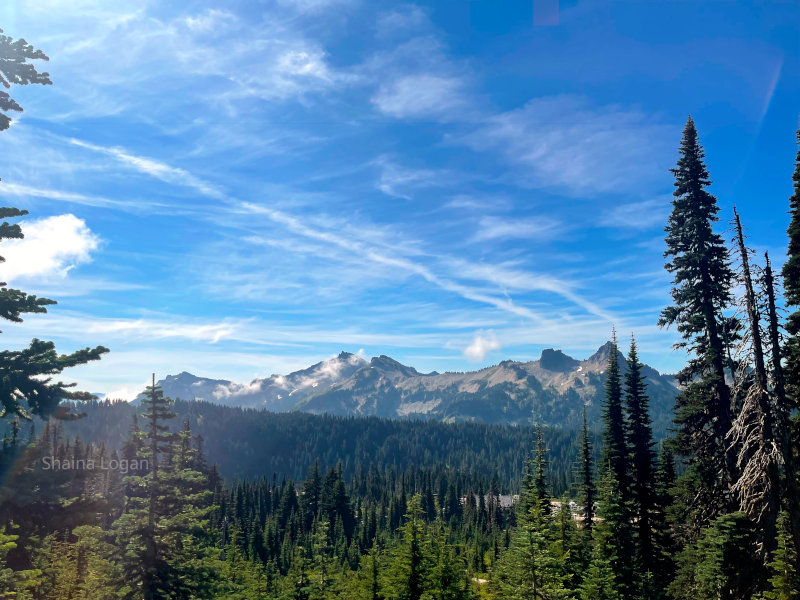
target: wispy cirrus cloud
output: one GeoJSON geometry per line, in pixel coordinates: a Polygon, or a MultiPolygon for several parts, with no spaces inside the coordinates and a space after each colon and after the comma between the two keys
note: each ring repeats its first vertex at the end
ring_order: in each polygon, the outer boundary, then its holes
{"type": "Polygon", "coordinates": [[[480,219],[478,230],[472,237],[472,242],[483,242],[504,239],[527,239],[533,242],[540,242],[550,240],[562,233],[566,228],[564,224],[558,220],[547,216],[520,218],[485,216],[480,219]]]}
{"type": "Polygon", "coordinates": [[[433,186],[441,186],[446,184],[446,178],[444,173],[432,169],[422,168],[413,169],[401,166],[386,156],[381,156],[374,163],[380,170],[380,175],[376,187],[387,195],[408,200],[412,199],[412,193],[418,189],[433,186]]]}
{"type": "Polygon", "coordinates": [[[143,174],[149,175],[164,182],[189,187],[206,196],[217,199],[221,199],[225,196],[214,186],[183,169],[171,166],[163,162],[149,158],[133,154],[119,147],[106,147],[93,144],[73,138],[69,140],[72,145],[107,155],[143,174]]]}
{"type": "Polygon", "coordinates": [[[627,203],[614,206],[603,215],[600,220],[600,225],[627,230],[642,230],[664,225],[671,209],[670,204],[670,197],[666,197],[646,200],[639,202],[627,203]]]}
{"type": "Polygon", "coordinates": [[[491,115],[473,132],[458,140],[476,151],[499,153],[510,164],[521,168],[514,176],[526,186],[556,189],[573,196],[637,191],[663,178],[668,166],[665,161],[670,155],[668,148],[672,145],[673,128],[655,121],[640,111],[615,105],[597,106],[581,96],[554,96],[532,99],[522,108],[491,115]]]}
{"type": "Polygon", "coordinates": [[[383,84],[372,98],[372,102],[379,111],[395,118],[426,119],[445,121],[458,120],[461,112],[468,108],[470,103],[464,89],[464,82],[458,77],[425,73],[402,76],[383,84]]]}

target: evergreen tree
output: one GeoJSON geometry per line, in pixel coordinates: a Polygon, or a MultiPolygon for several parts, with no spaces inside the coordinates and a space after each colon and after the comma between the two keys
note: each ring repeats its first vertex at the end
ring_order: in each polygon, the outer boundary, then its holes
{"type": "Polygon", "coordinates": [[[673,534],[669,512],[674,500],[672,491],[676,481],[674,458],[668,444],[664,442],[660,450],[657,469],[655,475],[655,509],[652,516],[652,524],[654,547],[654,557],[656,564],[654,581],[658,589],[665,590],[674,575],[674,562],[673,558],[676,553],[676,546],[673,534]]]}
{"type": "Polygon", "coordinates": [[[628,417],[626,424],[632,471],[630,494],[633,507],[633,518],[636,524],[638,571],[642,576],[648,573],[655,573],[657,568],[652,528],[656,502],[655,493],[655,456],[649,409],[649,400],[635,341],[632,337],[629,354],[627,358],[627,371],[625,375],[625,385],[626,405],[628,417]]]}
{"type": "Polygon", "coordinates": [[[582,508],[582,521],[584,530],[590,533],[593,526],[595,508],[596,494],[594,482],[594,473],[592,448],[587,423],[585,405],[583,411],[583,420],[579,450],[578,481],[578,500],[582,508]]]}
{"type": "Polygon", "coordinates": [[[565,572],[564,555],[552,541],[552,523],[539,504],[533,502],[523,523],[513,535],[509,549],[502,556],[492,581],[493,585],[499,593],[498,597],[510,600],[553,600],[570,597],[566,586],[567,576],[565,572]]]}
{"type": "Polygon", "coordinates": [[[429,586],[424,597],[439,600],[467,600],[472,595],[468,593],[466,568],[463,561],[456,557],[454,548],[447,540],[447,535],[440,521],[433,526],[432,533],[431,548],[432,556],[430,573],[428,577],[429,581],[429,586]]]}
{"type": "Polygon", "coordinates": [[[387,590],[390,594],[390,598],[401,600],[421,600],[426,589],[426,578],[430,567],[429,562],[430,558],[427,553],[425,547],[426,543],[421,498],[418,494],[410,499],[405,517],[406,523],[401,527],[402,541],[400,546],[396,551],[388,578],[387,590]]]}
{"type": "Polygon", "coordinates": [[[800,600],[800,573],[797,569],[798,554],[791,535],[790,518],[787,512],[781,512],[777,522],[777,548],[773,556],[773,560],[769,566],[772,573],[770,580],[771,590],[764,593],[764,597],[771,600],[800,600]]]}
{"type": "Polygon", "coordinates": [[[167,421],[175,416],[170,399],[165,397],[153,378],[153,384],[147,388],[142,400],[147,428],[143,435],[143,446],[139,457],[150,466],[147,475],[130,476],[125,479],[137,492],[128,498],[124,514],[113,524],[123,579],[119,583],[123,598],[157,600],[165,597],[180,599],[200,595],[212,579],[209,567],[209,549],[201,543],[208,510],[206,501],[211,492],[206,489],[204,475],[190,468],[194,460],[191,444],[191,433],[186,428],[178,435],[169,432],[167,421]]]}
{"type": "Polygon", "coordinates": [[[619,352],[614,332],[613,341],[609,348],[609,362],[605,385],[605,400],[603,411],[604,432],[603,437],[603,460],[602,469],[612,473],[624,501],[628,499],[629,488],[628,451],[625,430],[625,420],[623,410],[621,377],[619,363],[619,352]]]}
{"type": "Polygon", "coordinates": [[[541,507],[544,514],[549,516],[550,512],[550,501],[549,488],[547,479],[549,470],[548,451],[545,445],[544,438],[541,427],[538,423],[536,426],[536,444],[534,460],[533,485],[535,496],[541,507]]]}
{"type": "Polygon", "coordinates": [[[7,534],[0,531],[0,600],[12,600],[19,597],[27,591],[40,585],[40,581],[41,571],[36,569],[15,570],[7,565],[6,560],[8,553],[16,548],[19,536],[7,534]]]}
{"type": "Polygon", "coordinates": [[[737,333],[736,322],[725,317],[723,311],[732,304],[731,290],[734,276],[730,266],[729,254],[720,235],[714,233],[713,224],[718,221],[717,199],[705,189],[711,184],[693,120],[689,117],[683,135],[677,167],[671,170],[675,177],[673,208],[666,230],[666,270],[673,275],[672,297],[675,304],[662,310],[659,326],[675,326],[684,340],[675,346],[688,350],[691,356],[687,366],[678,375],[683,387],[676,401],[676,422],[680,427],[677,440],[680,448],[696,465],[699,487],[692,501],[695,521],[707,522],[727,507],[726,492],[731,481],[735,480],[735,466],[726,446],[726,438],[732,422],[731,394],[725,379],[725,362],[728,350],[737,333]]]}
{"type": "MultiPolygon", "coordinates": [[[[109,350],[101,346],[92,349],[88,348],[66,355],[58,355],[53,343],[34,339],[27,348],[17,351],[0,351],[0,419],[21,416],[29,420],[33,415],[48,418],[63,400],[85,400],[92,397],[89,393],[70,390],[74,385],[51,381],[54,376],[59,374],[65,369],[98,359],[109,350]]],[[[0,28],[0,84],[8,90],[12,85],[41,84],[51,84],[48,73],[38,73],[29,60],[50,60],[43,52],[35,49],[23,39],[17,40],[5,35],[0,28]]],[[[22,322],[21,314],[47,313],[47,307],[56,304],[54,300],[39,297],[8,287],[6,283],[0,283],[0,318],[16,323],[22,322]]],[[[0,90],[0,131],[7,129],[12,121],[5,113],[9,111],[22,111],[21,106],[13,100],[7,92],[0,90]]],[[[8,239],[20,239],[24,237],[20,225],[3,221],[0,225],[0,241],[8,239]]],[[[0,219],[17,218],[26,215],[27,211],[9,207],[0,207],[0,219]]],[[[0,256],[0,263],[5,261],[0,256]]]]}
{"type": "MultiPolygon", "coordinates": [[[[23,39],[16,40],[6,35],[0,35],[0,84],[6,89],[10,88],[12,84],[17,85],[37,84],[44,85],[52,84],[48,72],[39,73],[29,60],[41,60],[48,61],[49,59],[41,50],[37,50],[23,39]]],[[[22,108],[6,91],[0,91],[0,111],[6,113],[10,111],[22,112],[22,108]]],[[[12,120],[5,114],[0,114],[0,131],[8,129],[12,120]]],[[[0,34],[4,31],[0,29],[0,34]]]]}
{"type": "MultiPolygon", "coordinates": [[[[795,407],[800,406],[800,148],[799,148],[795,162],[795,169],[792,177],[793,183],[793,193],[789,200],[791,220],[787,231],[788,235],[788,243],[787,258],[782,270],[784,295],[787,306],[795,309],[788,316],[785,326],[789,336],[784,345],[783,353],[786,364],[787,391],[792,399],[795,407]]],[[[800,129],[798,129],[796,137],[798,145],[800,147],[800,129]]]]}
{"type": "Polygon", "coordinates": [[[629,521],[629,509],[622,497],[618,482],[609,469],[601,478],[598,502],[598,522],[592,532],[593,549],[589,568],[581,586],[581,597],[586,600],[605,599],[624,599],[633,598],[636,590],[633,530],[629,521]]]}
{"type": "MultiPolygon", "coordinates": [[[[793,193],[789,200],[791,220],[787,231],[788,237],[787,259],[782,268],[784,297],[787,307],[791,310],[785,322],[785,328],[788,335],[780,352],[774,352],[774,364],[780,365],[780,356],[785,360],[785,369],[781,374],[783,378],[779,383],[785,383],[786,406],[784,410],[787,414],[800,407],[800,128],[796,134],[798,148],[793,175],[793,193]]],[[[790,516],[795,544],[800,548],[800,495],[798,491],[800,487],[800,464],[795,450],[791,457],[789,473],[791,480],[787,482],[789,503],[793,504],[790,516]]],[[[792,431],[788,435],[786,430],[782,430],[783,446],[791,449],[800,447],[800,418],[796,414],[792,424],[792,431]]],[[[772,335],[773,343],[778,341],[777,330],[772,335]]]]}
{"type": "Polygon", "coordinates": [[[738,600],[754,597],[763,582],[763,568],[757,555],[755,528],[744,512],[735,512],[720,516],[704,529],[697,543],[688,545],[678,557],[678,573],[669,588],[671,596],[677,600],[738,600]]]}

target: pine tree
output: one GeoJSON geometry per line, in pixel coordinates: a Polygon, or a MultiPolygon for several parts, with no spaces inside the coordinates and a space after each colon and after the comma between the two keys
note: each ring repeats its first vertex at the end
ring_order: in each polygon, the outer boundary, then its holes
{"type": "Polygon", "coordinates": [[[582,508],[582,521],[584,530],[590,533],[593,526],[595,509],[596,495],[594,480],[594,471],[592,455],[592,447],[587,424],[586,409],[584,405],[583,412],[583,417],[579,451],[578,478],[578,500],[582,508]]]}
{"type": "Polygon", "coordinates": [[[602,467],[603,471],[610,471],[613,475],[623,499],[627,501],[630,487],[629,483],[628,452],[625,430],[625,421],[622,402],[622,389],[619,362],[619,353],[615,333],[609,352],[609,364],[606,376],[605,389],[605,400],[603,411],[604,432],[603,437],[602,467]]]}
{"type": "MultiPolygon", "coordinates": [[[[34,66],[26,61],[31,60],[41,60],[48,61],[49,59],[41,50],[37,50],[23,39],[16,40],[6,35],[0,35],[0,84],[6,89],[10,88],[12,84],[19,85],[35,84],[46,85],[52,85],[48,72],[39,73],[34,66]]],[[[22,107],[6,92],[0,90],[0,110],[4,113],[11,111],[22,112],[22,107]]],[[[0,114],[0,131],[8,129],[12,120],[5,114],[0,114]]],[[[0,34],[4,31],[0,29],[0,34]]]]}
{"type": "Polygon", "coordinates": [[[426,589],[426,581],[430,566],[430,557],[426,551],[426,543],[421,498],[418,494],[410,499],[405,517],[406,523],[401,527],[402,541],[393,558],[391,571],[388,575],[388,584],[387,589],[392,590],[392,598],[399,600],[421,600],[426,589]]]}
{"type": "MultiPolygon", "coordinates": [[[[54,376],[59,374],[65,369],[99,359],[108,349],[101,346],[92,349],[88,348],[66,355],[58,355],[53,343],[34,339],[27,348],[19,351],[0,351],[0,419],[19,415],[26,419],[37,415],[46,418],[55,412],[60,402],[67,400],[85,400],[92,397],[89,393],[71,390],[74,385],[51,381],[54,376]]],[[[43,52],[35,49],[23,39],[17,40],[5,35],[0,28],[0,84],[7,89],[12,85],[41,84],[52,84],[47,73],[39,73],[27,60],[50,60],[43,52]]],[[[8,287],[6,283],[0,283],[0,318],[15,323],[22,322],[21,314],[47,313],[47,307],[56,304],[54,300],[39,297],[8,287]]],[[[11,121],[5,112],[22,110],[21,106],[13,100],[7,92],[0,91],[0,132],[7,129],[11,121]]],[[[20,226],[4,220],[0,225],[0,241],[7,239],[20,239],[24,237],[20,226]]],[[[9,207],[0,207],[0,219],[16,218],[26,215],[27,211],[9,207]]],[[[0,263],[5,261],[0,256],[0,263]]]]}
{"type": "Polygon", "coordinates": [[[322,482],[317,461],[312,466],[308,476],[303,486],[303,494],[301,498],[301,509],[303,513],[305,530],[309,531],[314,520],[319,514],[320,499],[322,491],[322,482]]]}
{"type": "Polygon", "coordinates": [[[532,503],[522,524],[513,535],[509,549],[502,556],[491,584],[499,591],[498,597],[510,600],[553,600],[570,597],[566,586],[567,576],[565,572],[564,555],[552,541],[552,524],[549,517],[545,515],[540,504],[532,503]]]}
{"type": "Polygon", "coordinates": [[[652,517],[652,525],[654,545],[654,557],[656,564],[654,581],[658,589],[664,590],[672,579],[674,572],[674,562],[673,558],[676,553],[676,546],[672,530],[669,512],[674,500],[672,491],[676,479],[674,457],[667,443],[663,443],[659,454],[658,463],[655,475],[655,507],[652,517]]]}
{"type": "Polygon", "coordinates": [[[211,582],[209,549],[201,541],[208,511],[207,500],[211,492],[206,489],[204,475],[190,468],[195,459],[191,444],[191,433],[186,426],[180,434],[170,433],[166,421],[175,417],[171,399],[165,397],[153,378],[153,384],[147,388],[142,400],[144,411],[142,415],[147,425],[139,458],[148,464],[149,472],[145,475],[131,476],[125,479],[134,489],[134,495],[128,496],[125,512],[113,525],[122,573],[120,584],[122,597],[132,600],[155,600],[165,597],[179,599],[200,595],[211,582]]]}
{"type": "Polygon", "coordinates": [[[675,326],[683,339],[676,347],[686,349],[692,355],[687,366],[679,374],[679,380],[684,386],[676,401],[676,422],[680,427],[678,438],[679,447],[696,465],[699,476],[699,486],[692,506],[697,522],[707,522],[727,507],[726,490],[735,477],[733,458],[727,451],[726,438],[732,422],[731,394],[725,379],[725,363],[729,347],[738,333],[735,322],[725,317],[723,311],[732,304],[731,292],[734,276],[730,266],[729,255],[721,237],[712,230],[719,210],[715,197],[706,190],[711,182],[693,120],[689,117],[683,135],[677,167],[671,170],[675,177],[673,208],[666,230],[666,270],[673,275],[672,297],[675,304],[662,310],[659,326],[675,326]]]}
{"type": "Polygon", "coordinates": [[[548,459],[548,451],[546,447],[541,427],[538,423],[536,426],[536,445],[534,459],[533,486],[536,498],[540,505],[544,514],[549,516],[550,512],[550,499],[548,481],[547,482],[549,468],[548,459]]]}
{"type": "Polygon", "coordinates": [[[735,512],[720,516],[703,530],[697,543],[688,545],[678,557],[678,573],[669,587],[670,595],[677,600],[737,600],[754,597],[762,580],[763,567],[757,557],[755,527],[744,512],[735,512]]]}
{"type": "Polygon", "coordinates": [[[772,573],[770,580],[771,590],[764,593],[764,597],[771,600],[800,600],[800,573],[797,569],[798,559],[798,554],[792,537],[789,514],[782,511],[777,521],[777,548],[773,556],[773,560],[769,566],[772,573]]]}
{"type": "Polygon", "coordinates": [[[40,585],[40,581],[41,571],[37,569],[14,570],[6,565],[6,558],[8,553],[16,548],[19,536],[7,534],[0,530],[0,600],[12,600],[18,597],[18,592],[25,592],[40,585]]]}
{"type": "MultiPolygon", "coordinates": [[[[788,237],[787,259],[782,269],[784,297],[787,308],[792,309],[785,322],[785,328],[788,336],[779,353],[774,353],[785,360],[785,370],[782,371],[786,404],[783,408],[786,416],[794,409],[800,408],[800,128],[796,134],[798,148],[793,175],[793,193],[789,200],[791,220],[787,231],[788,237]]],[[[795,544],[800,546],[800,510],[797,506],[800,501],[798,491],[800,487],[800,465],[797,461],[797,454],[790,454],[791,461],[788,475],[792,478],[787,483],[789,501],[793,504],[790,515],[795,544]]],[[[783,447],[800,448],[800,419],[795,415],[790,435],[783,429],[783,447]]],[[[772,336],[773,344],[778,341],[777,331],[772,336]]]]}
{"type": "Polygon", "coordinates": [[[791,220],[787,231],[788,239],[787,259],[782,270],[784,295],[787,306],[795,308],[786,319],[786,329],[789,335],[783,349],[784,358],[786,362],[787,391],[792,399],[795,407],[800,406],[800,129],[798,129],[796,137],[799,148],[795,162],[795,168],[792,178],[794,187],[793,194],[789,199],[791,220]]]}
{"type": "Polygon", "coordinates": [[[627,371],[625,375],[625,388],[627,415],[627,436],[632,469],[631,496],[637,533],[637,542],[638,572],[642,575],[656,572],[655,553],[652,526],[656,503],[654,485],[655,453],[649,409],[649,400],[635,341],[632,337],[627,363],[627,371]]]}

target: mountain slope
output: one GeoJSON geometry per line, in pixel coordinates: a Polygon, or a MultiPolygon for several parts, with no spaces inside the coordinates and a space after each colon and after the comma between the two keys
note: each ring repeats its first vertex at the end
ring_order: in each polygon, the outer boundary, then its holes
{"type": "Polygon", "coordinates": [[[288,375],[273,375],[268,378],[257,378],[248,383],[243,384],[225,380],[217,380],[200,377],[184,372],[178,375],[168,377],[158,382],[167,396],[187,400],[202,400],[234,407],[265,408],[275,411],[291,410],[295,404],[319,389],[326,389],[335,383],[350,377],[354,372],[368,363],[363,358],[347,352],[343,352],[337,356],[288,375]]]}
{"type": "MultiPolygon", "coordinates": [[[[546,349],[539,360],[528,362],[503,361],[497,365],[474,372],[431,374],[422,374],[382,357],[374,359],[347,379],[309,395],[294,407],[307,412],[346,415],[373,415],[385,417],[423,416],[446,421],[473,421],[491,423],[529,424],[534,422],[571,427],[579,426],[584,404],[591,422],[599,421],[604,393],[603,389],[611,344],[607,343],[588,359],[579,361],[557,350],[546,349]]],[[[669,425],[677,388],[673,378],[646,366],[642,370],[647,380],[655,428],[664,431],[669,425]]],[[[620,352],[620,362],[625,373],[625,360],[620,352]]]]}
{"type": "MultiPolygon", "coordinates": [[[[534,422],[571,428],[580,426],[582,409],[586,405],[589,422],[598,423],[601,415],[605,374],[612,345],[607,342],[585,361],[577,360],[558,350],[544,349],[539,360],[527,362],[506,361],[474,372],[421,373],[386,356],[375,357],[369,363],[356,355],[345,353],[289,375],[276,375],[244,384],[201,378],[185,373],[168,377],[160,383],[168,396],[185,399],[200,399],[231,406],[266,408],[275,411],[297,410],[319,414],[375,416],[392,418],[419,417],[451,422],[469,421],[504,424],[530,424],[534,422]]],[[[648,385],[654,429],[662,435],[670,424],[677,388],[673,377],[644,366],[643,371],[648,385]]],[[[626,361],[620,352],[620,362],[624,374],[626,361]]]]}

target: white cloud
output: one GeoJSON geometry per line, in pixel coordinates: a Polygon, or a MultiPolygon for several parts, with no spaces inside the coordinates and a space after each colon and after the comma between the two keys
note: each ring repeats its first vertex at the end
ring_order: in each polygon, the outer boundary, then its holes
{"type": "Polygon", "coordinates": [[[410,169],[399,165],[393,162],[386,157],[381,157],[374,162],[382,170],[376,187],[387,195],[408,200],[412,198],[411,193],[416,189],[442,183],[442,174],[430,169],[410,169]]]}
{"type": "Polygon", "coordinates": [[[401,33],[407,30],[421,29],[430,25],[427,13],[420,7],[416,5],[410,4],[403,6],[399,6],[388,12],[382,14],[378,17],[377,24],[379,33],[386,36],[401,33]]]}
{"type": "Polygon", "coordinates": [[[372,99],[373,104],[382,112],[396,118],[455,120],[459,119],[458,112],[465,109],[468,104],[462,80],[456,77],[431,74],[414,74],[397,78],[381,86],[372,99]]]}
{"type": "Polygon", "coordinates": [[[104,394],[104,399],[115,400],[133,401],[138,395],[142,393],[147,385],[150,385],[150,382],[147,382],[138,387],[124,386],[114,389],[104,394]]]}
{"type": "Polygon", "coordinates": [[[143,319],[103,319],[92,322],[88,327],[89,333],[112,334],[130,338],[141,338],[154,339],[177,338],[200,342],[215,344],[223,340],[234,337],[242,324],[225,321],[218,323],[192,323],[143,319]]]}
{"type": "Polygon", "coordinates": [[[338,6],[344,6],[355,3],[356,0],[277,0],[278,4],[300,12],[314,12],[338,6]]]}
{"type": "Polygon", "coordinates": [[[637,110],[611,105],[597,107],[578,96],[553,96],[530,100],[524,107],[488,117],[484,125],[460,140],[475,150],[499,153],[509,163],[523,168],[519,173],[519,182],[533,187],[554,188],[572,195],[640,191],[643,184],[661,181],[668,165],[662,163],[669,155],[669,143],[675,132],[670,127],[656,123],[637,110]]]}
{"type": "Polygon", "coordinates": [[[464,357],[473,362],[479,362],[483,361],[486,355],[493,351],[501,349],[501,345],[492,331],[487,333],[479,333],[475,335],[471,344],[464,349],[463,353],[464,357]]]}
{"type": "Polygon", "coordinates": [[[46,280],[55,277],[63,278],[76,265],[90,261],[92,252],[98,248],[101,240],[89,228],[84,221],[71,214],[64,214],[20,223],[25,238],[6,240],[0,246],[0,253],[7,261],[0,266],[1,279],[9,283],[20,278],[46,280]]]}
{"type": "Polygon", "coordinates": [[[315,229],[296,217],[271,208],[243,202],[240,207],[247,213],[263,215],[275,222],[283,225],[293,233],[329,244],[350,252],[368,264],[375,263],[421,277],[432,285],[471,301],[490,305],[521,317],[539,322],[541,318],[536,312],[529,308],[515,303],[507,297],[498,297],[454,280],[437,274],[429,267],[402,255],[396,255],[357,240],[343,237],[340,232],[334,231],[315,229]]]}
{"type": "Polygon", "coordinates": [[[600,224],[609,227],[624,229],[647,229],[658,225],[662,226],[666,224],[668,215],[671,209],[669,196],[659,199],[652,199],[639,202],[617,205],[605,213],[600,220],[600,224]]]}
{"type": "Polygon", "coordinates": [[[238,20],[236,16],[227,11],[215,9],[207,9],[206,11],[195,16],[189,16],[184,19],[187,28],[196,33],[219,33],[227,28],[238,20]]]}
{"type": "Polygon", "coordinates": [[[500,239],[527,239],[540,242],[551,239],[564,229],[563,224],[553,218],[541,216],[534,218],[519,218],[515,219],[487,216],[480,219],[479,229],[471,239],[476,242],[500,239]]]}
{"type": "Polygon", "coordinates": [[[73,145],[111,156],[123,164],[141,173],[149,175],[166,183],[177,184],[192,188],[209,197],[220,199],[224,196],[216,187],[196,177],[184,169],[173,167],[162,162],[150,158],[134,155],[119,147],[104,147],[73,138],[69,140],[73,145]]]}
{"type": "MultiPolygon", "coordinates": [[[[112,199],[104,197],[87,195],[78,193],[44,188],[36,188],[20,184],[4,183],[0,186],[0,195],[27,198],[40,198],[88,206],[112,208],[134,212],[138,212],[158,210],[160,212],[169,207],[167,204],[138,199],[134,201],[123,199],[112,199]]],[[[181,211],[186,212],[186,208],[182,207],[181,211]]]]}

